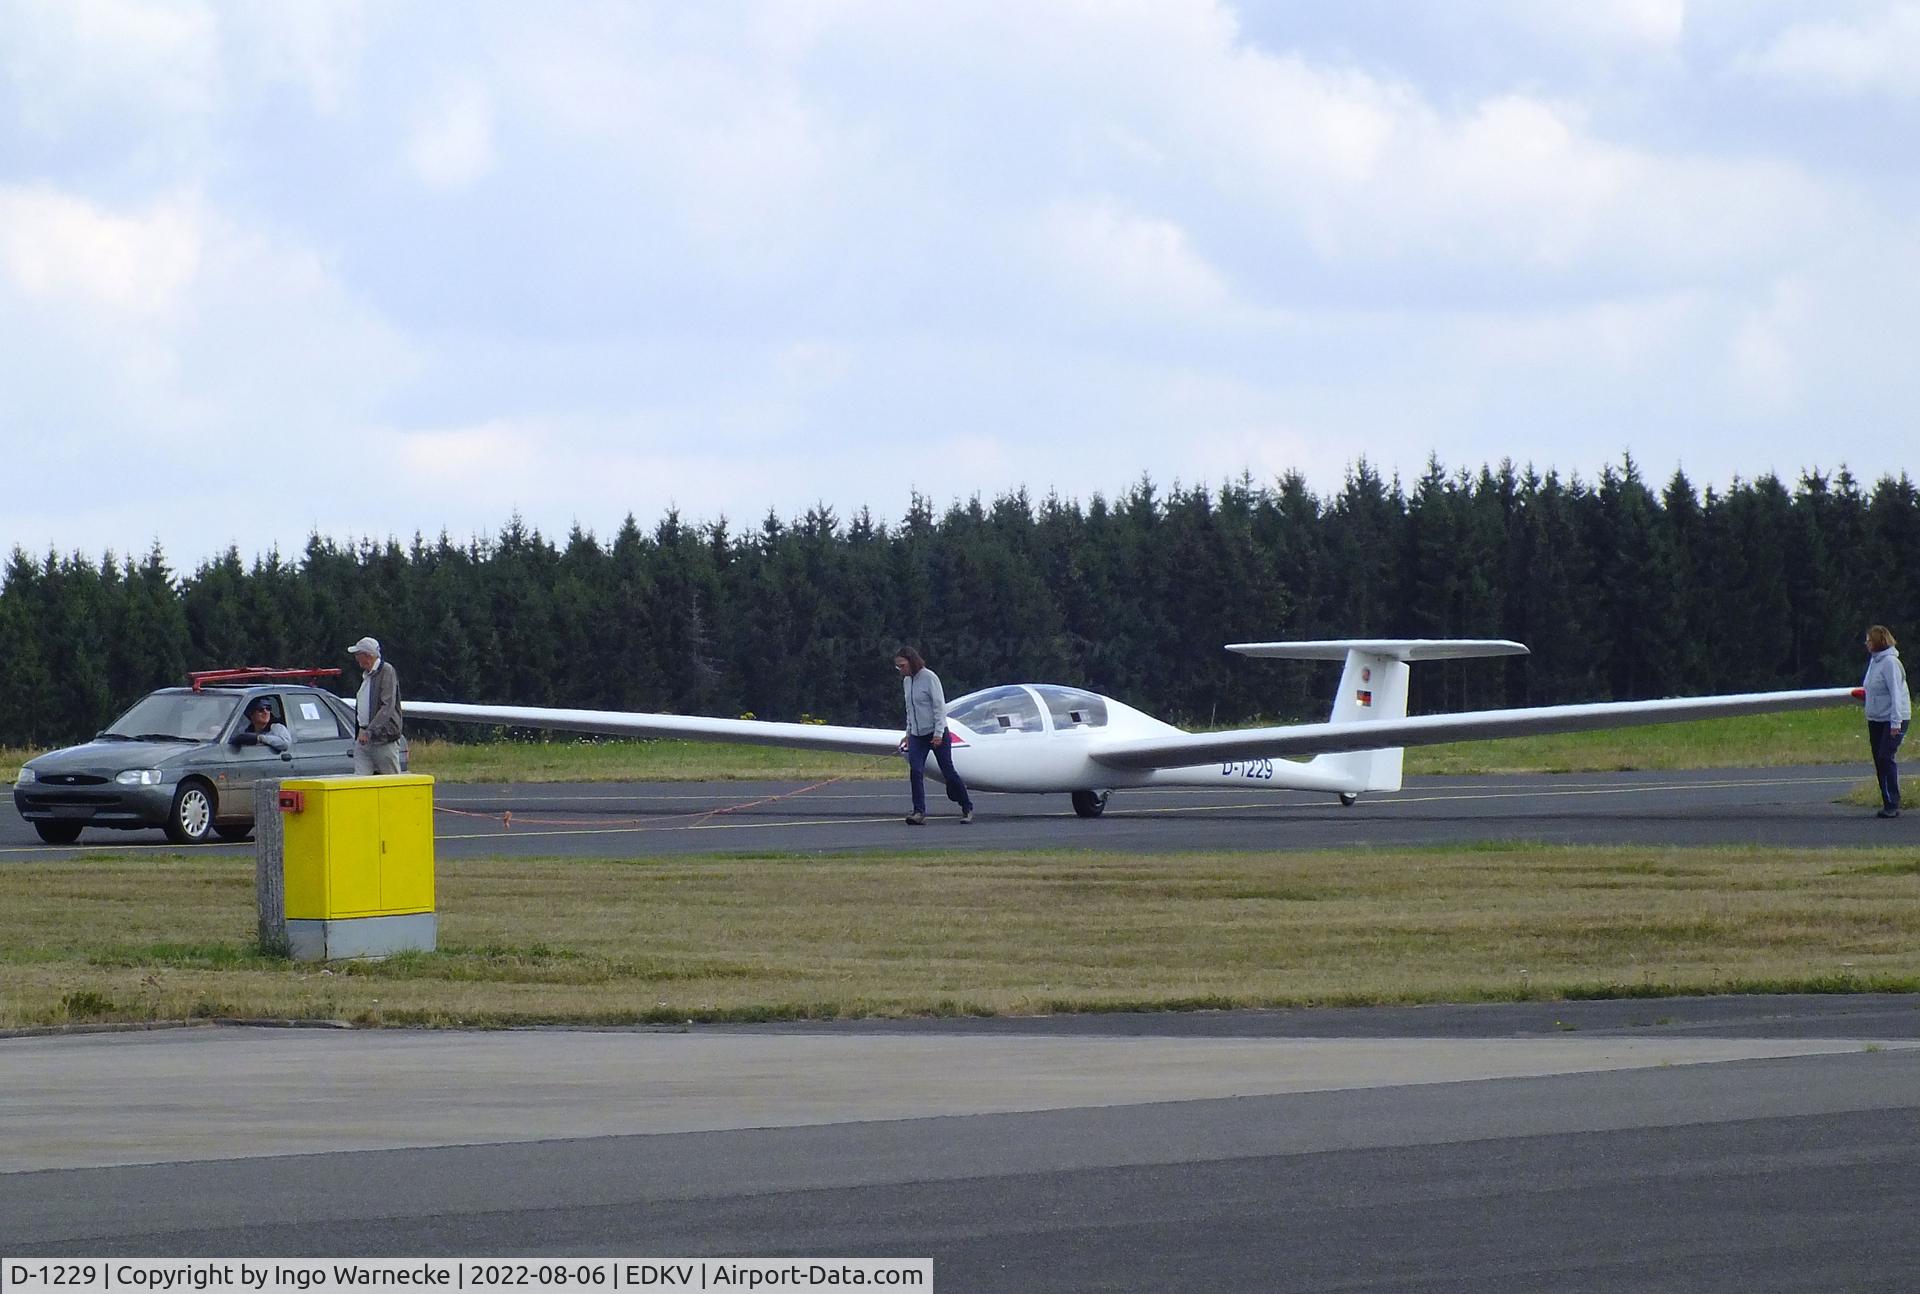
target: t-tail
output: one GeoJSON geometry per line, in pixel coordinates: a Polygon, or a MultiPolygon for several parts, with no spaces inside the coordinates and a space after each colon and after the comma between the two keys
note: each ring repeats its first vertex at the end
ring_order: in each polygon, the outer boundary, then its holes
{"type": "MultiPolygon", "coordinates": [[[[1298,660],[1344,660],[1343,670],[1328,722],[1335,724],[1360,724],[1401,719],[1407,715],[1409,662],[1527,654],[1525,645],[1508,640],[1351,639],[1337,640],[1227,644],[1227,649],[1246,656],[1298,660]]],[[[1310,765],[1341,776],[1354,791],[1395,792],[1402,786],[1403,748],[1396,746],[1380,749],[1316,755],[1310,765]]]]}

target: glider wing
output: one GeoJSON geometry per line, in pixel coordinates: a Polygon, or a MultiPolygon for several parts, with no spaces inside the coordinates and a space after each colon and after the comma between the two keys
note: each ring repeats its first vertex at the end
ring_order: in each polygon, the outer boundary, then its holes
{"type": "Polygon", "coordinates": [[[1257,758],[1288,757],[1665,723],[1686,720],[1838,706],[1859,700],[1859,689],[1821,689],[1481,711],[1370,721],[1362,720],[1173,735],[1116,742],[1089,752],[1100,764],[1126,769],[1170,768],[1257,758]]]}
{"type": "Polygon", "coordinates": [[[624,736],[751,744],[889,756],[897,751],[903,734],[896,730],[646,713],[408,701],[404,705],[405,717],[624,736]]]}

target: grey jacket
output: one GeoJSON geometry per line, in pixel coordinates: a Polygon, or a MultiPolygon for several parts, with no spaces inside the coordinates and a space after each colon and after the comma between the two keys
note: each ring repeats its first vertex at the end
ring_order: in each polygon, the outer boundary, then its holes
{"type": "Polygon", "coordinates": [[[921,736],[937,736],[947,732],[946,701],[940,680],[933,670],[923,666],[918,672],[903,677],[903,688],[906,730],[909,734],[921,736]]]}
{"type": "Polygon", "coordinates": [[[1904,726],[1911,718],[1911,700],[1907,681],[1897,648],[1890,647],[1871,654],[1863,682],[1865,697],[1865,717],[1870,721],[1897,722],[1904,726]]]}
{"type": "Polygon", "coordinates": [[[371,744],[389,744],[398,741],[402,734],[401,704],[396,670],[382,658],[364,678],[356,697],[356,713],[359,726],[368,731],[371,744]]]}
{"type": "Polygon", "coordinates": [[[293,742],[290,730],[283,723],[273,722],[264,730],[256,731],[249,724],[234,736],[235,745],[263,745],[277,753],[284,753],[289,750],[293,742]]]}

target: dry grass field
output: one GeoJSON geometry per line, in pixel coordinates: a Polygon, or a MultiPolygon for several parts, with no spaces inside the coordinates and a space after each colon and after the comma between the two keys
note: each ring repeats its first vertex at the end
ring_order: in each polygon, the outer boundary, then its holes
{"type": "Polygon", "coordinates": [[[1757,991],[1920,990],[1920,863],[1910,851],[1507,847],[1152,857],[1082,853],[453,862],[440,866],[441,952],[326,968],[269,961],[253,951],[253,860],[188,856],[101,857],[0,867],[0,1027],[204,1017],[335,1019],[367,1024],[490,1025],[543,1022],[634,1022],[1476,1000],[1757,991]]]}

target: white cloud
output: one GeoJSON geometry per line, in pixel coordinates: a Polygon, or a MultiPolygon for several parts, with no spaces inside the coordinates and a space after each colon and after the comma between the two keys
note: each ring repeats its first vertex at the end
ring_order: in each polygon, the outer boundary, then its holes
{"type": "Polygon", "coordinates": [[[42,304],[72,301],[132,314],[153,315],[175,307],[199,269],[203,247],[199,218],[190,201],[167,199],[133,215],[117,215],[76,197],[43,187],[0,189],[0,265],[15,291],[42,304]]]}
{"type": "Polygon", "coordinates": [[[32,130],[52,135],[65,128],[76,115],[100,108],[128,116],[194,117],[206,113],[216,101],[222,69],[218,21],[208,5],[191,0],[155,4],[142,0],[21,0],[0,12],[0,81],[10,87],[14,119],[32,130]]]}
{"type": "Polygon", "coordinates": [[[489,96],[479,83],[470,79],[446,88],[417,116],[406,149],[407,159],[416,176],[430,187],[442,189],[464,188],[487,175],[494,168],[493,109],[489,96]]]}
{"type": "Polygon", "coordinates": [[[1640,52],[1666,52],[1677,48],[1684,34],[1687,18],[1687,0],[1564,0],[1560,3],[1542,3],[1538,0],[1518,0],[1505,6],[1510,18],[1540,34],[1556,37],[1569,43],[1590,46],[1595,44],[1640,52]]]}
{"type": "Polygon", "coordinates": [[[1221,275],[1194,250],[1185,230],[1171,221],[1129,213],[1110,200],[1085,202],[1063,201],[1051,205],[1039,218],[1037,256],[1072,290],[1109,307],[1196,313],[1228,305],[1229,290],[1221,275]]]}
{"type": "Polygon", "coordinates": [[[513,110],[552,134],[556,146],[568,152],[587,150],[605,171],[600,178],[710,256],[708,272],[747,278],[806,255],[809,242],[830,229],[862,189],[871,194],[872,179],[853,172],[867,157],[869,130],[829,122],[787,60],[803,56],[810,38],[796,33],[743,42],[730,22],[720,23],[698,8],[660,10],[592,9],[582,21],[564,26],[538,14],[510,32],[514,56],[502,59],[500,92],[511,98],[513,110]]]}
{"type": "Polygon", "coordinates": [[[122,443],[166,444],[183,435],[225,444],[278,444],[285,437],[318,428],[335,435],[341,418],[387,387],[412,363],[413,348],[346,291],[314,251],[239,221],[197,197],[178,196],[122,211],[47,186],[0,189],[0,346],[13,362],[7,404],[0,412],[0,437],[30,425],[111,428],[122,443]]]}
{"type": "Polygon", "coordinates": [[[540,428],[497,419],[474,427],[385,433],[392,438],[399,467],[420,482],[464,488],[505,479],[509,486],[535,467],[538,444],[544,437],[540,428]]]}
{"type": "MultiPolygon", "coordinates": [[[[1910,165],[1830,166],[1804,119],[1851,140],[1885,137],[1885,95],[1905,94],[1911,0],[1848,26],[1824,8],[1776,39],[1752,35],[1780,12],[1675,0],[1468,0],[1395,22],[1392,4],[1256,8],[1204,0],[1095,0],[905,7],[883,0],[724,5],[475,2],[460,11],[300,0],[248,6],[0,3],[0,441],[73,441],[30,462],[68,482],[107,456],[161,494],[207,499],[171,446],[218,442],[267,451],[381,441],[405,484],[372,498],[331,468],[312,472],[277,537],[297,544],[308,524],[376,532],[494,527],[514,506],[546,530],[680,504],[690,516],[787,514],[815,500],[899,512],[913,471],[938,498],[1004,489],[1123,490],[1144,468],[1163,481],[1301,468],[1329,488],[1358,451],[1416,474],[1435,449],[1451,466],[1504,454],[1596,469],[1629,437],[1717,478],[1754,470],[1767,434],[1790,464],[1818,410],[1822,444],[1842,445],[1846,426],[1889,427],[1920,397],[1897,345],[1911,335],[1910,165]],[[1872,101],[1786,115],[1759,76],[1859,92],[1872,101]],[[911,469],[891,450],[910,436],[938,465],[911,469]],[[1752,76],[1714,75],[1743,46],[1752,76]]],[[[191,507],[127,524],[196,556],[191,507]]],[[[49,517],[24,483],[0,475],[0,516],[49,517]]],[[[1872,471],[1905,451],[1884,433],[1849,442],[1872,471]]]]}
{"type": "Polygon", "coordinates": [[[1410,87],[1356,73],[1335,74],[1289,59],[1225,47],[1201,52],[1155,93],[1164,95],[1169,137],[1158,142],[1169,155],[1210,158],[1218,197],[1249,192],[1270,210],[1276,232],[1297,227],[1313,255],[1341,265],[1389,265],[1419,257],[1455,273],[1471,267],[1498,283],[1525,280],[1544,268],[1592,272],[1714,273],[1774,253],[1806,236],[1824,212],[1820,186],[1791,167],[1769,161],[1658,154],[1596,136],[1580,108],[1531,94],[1507,93],[1458,106],[1430,103],[1410,87]]]}
{"type": "Polygon", "coordinates": [[[1907,100],[1920,95],[1920,4],[1898,3],[1858,22],[1810,21],[1790,26],[1764,47],[1742,58],[1737,66],[1749,73],[1786,82],[1815,93],[1848,96],[1869,93],[1907,100]]]}
{"type": "Polygon", "coordinates": [[[268,84],[287,83],[304,88],[315,111],[330,116],[347,107],[357,86],[357,76],[373,19],[365,0],[275,0],[268,4],[240,4],[222,10],[222,23],[252,74],[268,84]]]}
{"type": "Polygon", "coordinates": [[[1744,312],[1730,340],[1728,371],[1731,398],[1738,406],[1758,416],[1778,417],[1795,411],[1804,388],[1800,347],[1808,305],[1806,285],[1786,279],[1773,285],[1762,305],[1744,312]]]}
{"type": "Polygon", "coordinates": [[[804,389],[817,389],[830,387],[845,381],[854,370],[855,356],[848,346],[830,341],[804,340],[789,343],[779,348],[775,358],[775,369],[782,382],[804,389]]]}
{"type": "Polygon", "coordinates": [[[1576,114],[1536,99],[1512,95],[1483,103],[1468,117],[1453,121],[1424,114],[1410,121],[1390,180],[1355,201],[1348,227],[1371,232],[1390,221],[1386,234],[1415,247],[1444,250],[1455,264],[1473,260],[1601,273],[1627,268],[1688,281],[1787,253],[1819,225],[1828,202],[1819,185],[1790,167],[1774,163],[1696,156],[1662,156],[1606,142],[1586,132],[1576,114]]]}
{"type": "Polygon", "coordinates": [[[549,530],[555,528],[551,500],[563,498],[569,516],[607,529],[630,509],[647,519],[679,501],[688,507],[689,519],[711,519],[726,510],[738,518],[757,519],[771,502],[835,497],[853,465],[846,454],[802,442],[748,446],[718,427],[656,429],[654,417],[623,423],[574,416],[545,418],[501,418],[467,426],[419,430],[385,427],[365,432],[367,441],[391,447],[393,472],[369,485],[365,496],[436,518],[461,517],[483,533],[518,509],[549,530]],[[733,480],[748,484],[751,501],[741,509],[713,502],[734,497],[733,480]]]}
{"type": "MultiPolygon", "coordinates": [[[[1268,289],[1291,290],[1301,263],[1382,274],[1413,269],[1412,284],[1466,277],[1495,289],[1539,281],[1540,272],[1648,276],[1742,273],[1807,237],[1825,214],[1820,184],[1791,165],[1760,157],[1727,157],[1608,137],[1584,102],[1525,84],[1460,99],[1427,96],[1414,81],[1359,64],[1316,60],[1244,41],[1228,6],[1196,3],[1127,6],[1059,5],[1022,8],[1018,30],[946,11],[908,23],[864,10],[850,29],[813,37],[814,48],[834,51],[833,67],[861,66],[878,84],[888,131],[876,171],[853,177],[886,211],[891,181],[937,167],[965,203],[1044,206],[1090,192],[1183,229],[1242,296],[1256,297],[1243,266],[1265,266],[1268,289]],[[1237,246],[1218,251],[1222,225],[1232,227],[1237,246]]],[[[1551,6],[1552,20],[1657,45],[1679,40],[1686,11],[1679,5],[1551,6]]],[[[816,84],[813,99],[841,94],[816,84]]]]}
{"type": "Polygon", "coordinates": [[[1333,480],[1359,456],[1373,453],[1363,435],[1314,433],[1286,423],[1270,425],[1241,425],[1195,431],[1188,440],[1193,455],[1184,455],[1188,484],[1204,481],[1216,485],[1235,479],[1243,469],[1256,481],[1265,485],[1293,471],[1322,482],[1333,480]]]}

